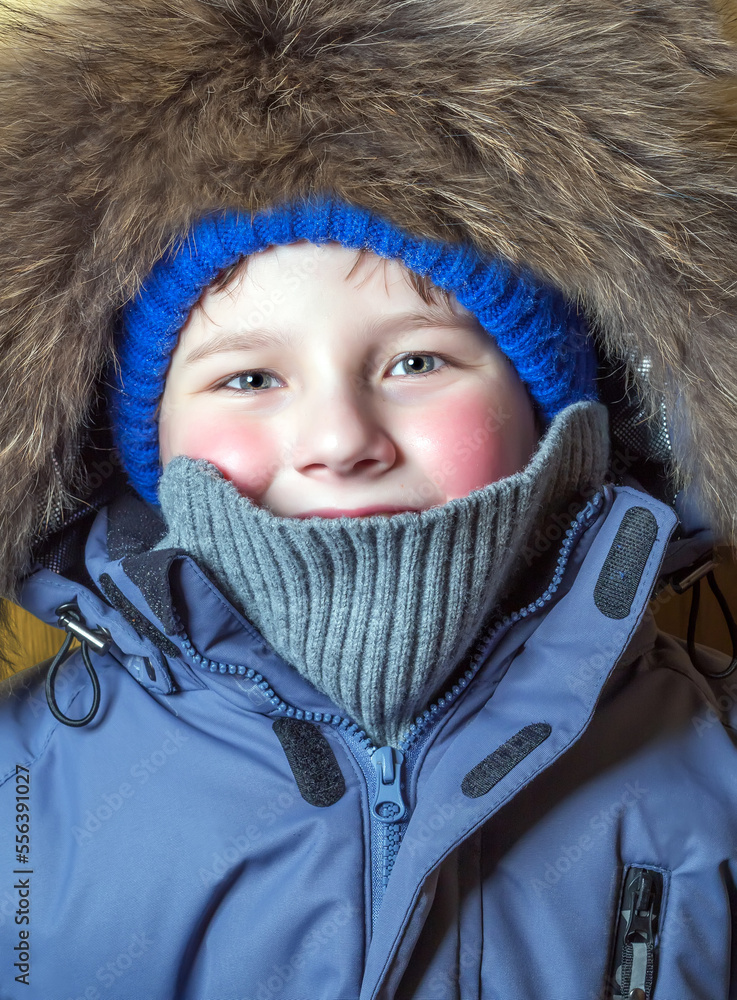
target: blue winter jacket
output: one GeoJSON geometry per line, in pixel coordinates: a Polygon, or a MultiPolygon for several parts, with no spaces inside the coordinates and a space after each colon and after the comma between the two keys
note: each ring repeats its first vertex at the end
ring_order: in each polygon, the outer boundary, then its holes
{"type": "MultiPolygon", "coordinates": [[[[176,551],[153,552],[142,504],[128,497],[99,512],[86,542],[86,580],[37,567],[24,585],[23,605],[50,623],[59,607],[73,602],[88,629],[107,630],[109,649],[90,656],[102,690],[99,710],[89,725],[74,728],[56,721],[46,702],[43,666],[16,676],[0,695],[0,999],[5,1000],[473,1000],[724,1000],[737,997],[737,966],[732,931],[737,909],[737,756],[731,724],[737,681],[709,682],[695,669],[680,642],[659,634],[647,609],[676,520],[670,508],[633,488],[606,488],[579,516],[566,535],[552,579],[539,580],[539,598],[480,637],[465,674],[423,714],[399,749],[378,748],[271,648],[188,556],[176,551]]],[[[62,666],[54,686],[58,707],[69,718],[84,717],[92,701],[90,680],[78,652],[62,666]]],[[[702,651],[703,667],[721,669],[721,660],[702,651]]]]}

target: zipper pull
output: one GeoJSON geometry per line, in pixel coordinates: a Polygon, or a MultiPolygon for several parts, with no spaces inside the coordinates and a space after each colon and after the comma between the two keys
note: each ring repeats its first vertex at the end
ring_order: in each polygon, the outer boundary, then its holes
{"type": "Polygon", "coordinates": [[[646,940],[653,937],[653,919],[654,885],[653,872],[641,868],[634,889],[634,898],[625,934],[625,941],[630,944],[637,935],[643,935],[646,940]]]}
{"type": "Polygon", "coordinates": [[[650,984],[647,979],[652,979],[651,957],[654,941],[654,905],[655,897],[653,872],[641,868],[635,883],[632,903],[625,933],[625,946],[631,947],[631,970],[629,986],[629,996],[636,1000],[646,1000],[650,984]]]}
{"type": "Polygon", "coordinates": [[[614,1000],[649,1000],[652,994],[656,970],[656,957],[655,940],[658,929],[663,888],[663,873],[648,868],[632,867],[627,872],[618,920],[619,926],[618,941],[615,950],[616,956],[612,979],[617,987],[614,1000]]]}
{"type": "Polygon", "coordinates": [[[374,753],[372,758],[376,772],[377,784],[376,793],[372,807],[372,813],[376,818],[385,823],[394,823],[399,821],[407,814],[407,808],[401,793],[401,769],[404,759],[404,755],[400,750],[386,746],[377,749],[374,753]],[[383,815],[379,808],[389,803],[397,806],[399,811],[391,815],[383,815]]]}

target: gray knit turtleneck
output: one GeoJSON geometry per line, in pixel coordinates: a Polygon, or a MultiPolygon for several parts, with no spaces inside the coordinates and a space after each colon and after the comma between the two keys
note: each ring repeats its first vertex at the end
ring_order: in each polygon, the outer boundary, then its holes
{"type": "Polygon", "coordinates": [[[181,547],[206,569],[270,644],[289,663],[365,729],[377,745],[397,745],[412,722],[445,683],[469,651],[482,626],[523,570],[519,554],[526,540],[538,529],[552,505],[602,483],[608,464],[607,413],[599,403],[572,404],[554,419],[528,466],[519,473],[437,507],[385,517],[298,519],[278,516],[245,497],[209,463],[181,457],[171,460],[162,476],[158,494],[169,531],[157,547],[181,547]]]}

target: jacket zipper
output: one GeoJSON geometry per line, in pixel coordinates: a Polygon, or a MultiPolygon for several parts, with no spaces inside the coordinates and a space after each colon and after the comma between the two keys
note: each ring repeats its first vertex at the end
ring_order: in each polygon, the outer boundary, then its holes
{"type": "Polygon", "coordinates": [[[375,769],[376,789],[372,806],[372,814],[383,826],[380,831],[380,895],[376,913],[383,898],[401,841],[404,825],[403,821],[407,814],[407,805],[403,797],[401,784],[404,755],[401,750],[387,746],[375,749],[371,759],[375,769]]]}
{"type": "Polygon", "coordinates": [[[641,867],[630,867],[625,875],[621,902],[616,924],[616,939],[611,973],[612,989],[612,1000],[651,1000],[654,985],[656,957],[656,938],[658,930],[663,890],[663,874],[657,870],[641,867]]]}
{"type": "Polygon", "coordinates": [[[409,808],[401,792],[434,725],[465,689],[495,646],[510,627],[544,607],[552,598],[560,586],[571,553],[581,535],[597,518],[604,502],[605,491],[601,491],[580,511],[567,530],[559,554],[554,575],[548,587],[538,599],[501,620],[479,639],[471,655],[472,664],[454,686],[430,706],[415,720],[399,748],[384,747],[376,748],[362,731],[358,733],[361,749],[368,749],[374,766],[375,789],[371,817],[381,825],[377,830],[377,841],[380,845],[374,868],[372,913],[374,925],[407,825],[409,808]]]}
{"type": "Polygon", "coordinates": [[[372,930],[375,923],[409,818],[410,808],[403,791],[423,746],[434,726],[466,688],[490,653],[509,628],[543,608],[550,602],[560,586],[570,555],[583,532],[596,520],[602,508],[607,491],[607,486],[590,500],[571,523],[565,534],[552,580],[541,596],[523,608],[500,620],[479,638],[471,653],[471,665],[451,688],[418,716],[398,748],[375,746],[365,732],[352,719],[335,714],[304,711],[283,701],[258,671],[244,666],[213,661],[197,652],[177,616],[183,647],[188,657],[204,670],[243,677],[253,681],[273,707],[286,717],[332,725],[340,732],[362,771],[371,794],[372,840],[372,930]]]}

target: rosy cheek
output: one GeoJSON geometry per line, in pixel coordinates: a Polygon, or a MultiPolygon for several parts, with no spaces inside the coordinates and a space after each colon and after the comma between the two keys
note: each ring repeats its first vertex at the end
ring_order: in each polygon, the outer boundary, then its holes
{"type": "Polygon", "coordinates": [[[276,471],[276,459],[280,451],[274,433],[257,426],[241,427],[232,419],[222,418],[214,420],[199,420],[191,424],[178,435],[175,453],[208,460],[213,464],[245,495],[257,500],[268,488],[276,471]]]}
{"type": "Polygon", "coordinates": [[[428,412],[426,421],[418,428],[420,432],[417,445],[417,454],[422,456],[421,463],[426,473],[445,495],[444,500],[466,496],[472,491],[512,474],[522,468],[529,456],[527,424],[533,425],[526,412],[517,413],[513,400],[490,402],[484,393],[472,395],[457,396],[442,414],[428,412]]]}

